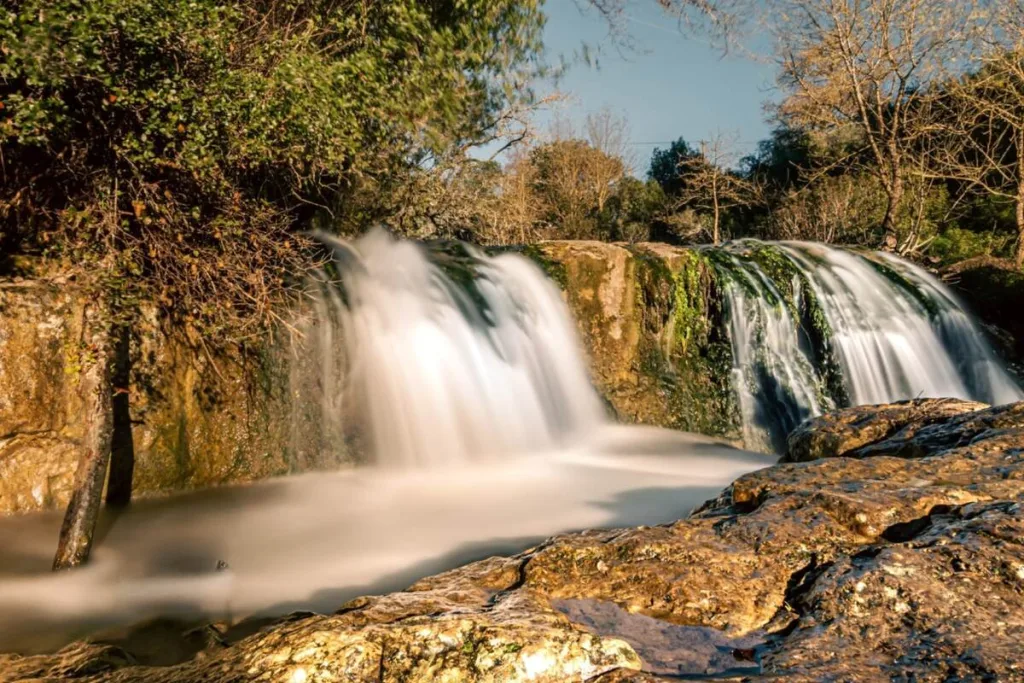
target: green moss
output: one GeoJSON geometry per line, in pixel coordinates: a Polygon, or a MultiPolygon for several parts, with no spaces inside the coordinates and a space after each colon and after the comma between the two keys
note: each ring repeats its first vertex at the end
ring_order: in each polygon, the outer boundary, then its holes
{"type": "MultiPolygon", "coordinates": [[[[848,405],[849,399],[837,353],[832,341],[834,335],[815,292],[802,268],[782,247],[753,240],[744,240],[725,249],[713,249],[705,252],[720,282],[724,285],[739,287],[748,296],[770,307],[784,307],[796,325],[799,337],[793,343],[798,343],[808,359],[816,381],[817,401],[825,408],[848,405]]],[[[756,393],[762,389],[756,384],[749,388],[756,393]]]]}
{"type": "Polygon", "coordinates": [[[801,332],[804,336],[820,383],[819,391],[823,405],[834,407],[845,407],[850,405],[850,400],[836,349],[833,343],[834,333],[815,293],[805,278],[801,275],[802,285],[800,318],[801,332]]]}
{"type": "Polygon", "coordinates": [[[465,317],[470,320],[477,320],[486,323],[491,320],[489,304],[478,287],[482,262],[464,243],[457,241],[436,241],[427,244],[427,249],[431,263],[440,269],[446,276],[448,280],[438,283],[450,288],[450,293],[465,317]]]}
{"type": "Polygon", "coordinates": [[[740,429],[739,413],[730,384],[732,351],[724,329],[724,318],[711,264],[705,253],[691,250],[678,252],[670,267],[666,260],[643,250],[635,250],[637,291],[641,299],[640,308],[644,323],[638,357],[638,372],[652,379],[666,407],[665,426],[712,435],[737,439],[740,429]]]}
{"type": "Polygon", "coordinates": [[[516,251],[522,255],[528,258],[536,264],[542,269],[549,279],[553,281],[564,291],[568,285],[568,278],[565,265],[549,257],[540,245],[534,244],[520,248],[516,251]]]}

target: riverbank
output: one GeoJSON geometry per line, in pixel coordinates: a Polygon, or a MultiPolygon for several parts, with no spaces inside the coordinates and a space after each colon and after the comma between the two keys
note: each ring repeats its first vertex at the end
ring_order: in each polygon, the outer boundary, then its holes
{"type": "Polygon", "coordinates": [[[334,614],[296,614],[232,643],[226,624],[199,633],[210,642],[190,661],[171,667],[141,666],[132,652],[112,644],[78,643],[53,656],[2,658],[0,681],[50,677],[88,681],[313,680],[391,681],[656,680],[659,675],[728,675],[750,680],[785,675],[787,680],[985,679],[1018,681],[1024,674],[1018,655],[1024,620],[1024,404],[986,409],[940,401],[920,401],[876,410],[862,408],[821,418],[815,430],[794,435],[791,452],[814,453],[815,460],[774,466],[742,477],[689,518],[661,526],[592,531],[555,537],[515,556],[491,558],[415,583],[407,591],[351,600],[334,614]],[[807,435],[824,430],[843,436],[806,446],[807,435]]]}

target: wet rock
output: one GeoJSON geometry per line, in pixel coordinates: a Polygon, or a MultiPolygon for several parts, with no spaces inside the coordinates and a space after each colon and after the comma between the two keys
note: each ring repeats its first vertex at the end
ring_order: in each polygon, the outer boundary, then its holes
{"type": "Polygon", "coordinates": [[[699,250],[662,244],[621,245],[587,241],[558,241],[536,244],[528,253],[563,289],[566,302],[576,319],[596,386],[620,421],[661,426],[724,437],[737,442],[741,439],[740,418],[730,382],[732,351],[724,331],[723,305],[715,289],[713,268],[699,250]]]}
{"type": "Polygon", "coordinates": [[[794,628],[764,660],[764,674],[783,674],[787,680],[910,680],[919,681],[980,680],[1005,681],[1024,680],[1024,661],[1020,657],[1020,645],[1024,632],[1024,504],[999,502],[971,504],[934,517],[924,531],[900,544],[868,547],[853,555],[844,556],[818,571],[816,578],[790,596],[801,615],[794,628]]]}
{"type": "Polygon", "coordinates": [[[949,417],[977,411],[987,407],[985,404],[957,399],[944,398],[940,399],[919,399],[878,406],[861,406],[829,413],[807,421],[795,430],[789,437],[787,451],[782,462],[800,462],[833,457],[862,457],[857,451],[865,446],[879,442],[899,432],[907,439],[923,427],[942,421],[949,417]]]}
{"type": "Polygon", "coordinates": [[[1016,439],[1018,447],[1024,446],[1024,402],[969,412],[943,419],[933,420],[918,426],[906,426],[887,438],[855,450],[855,457],[870,457],[878,455],[890,455],[906,458],[918,458],[943,452],[949,449],[977,444],[992,439],[998,439],[1007,446],[1007,439],[1016,439]]]}
{"type": "MultiPolygon", "coordinates": [[[[258,362],[236,357],[213,357],[200,346],[165,334],[154,309],[143,310],[132,329],[131,380],[128,390],[135,458],[135,495],[182,490],[254,480],[287,473],[335,467],[347,460],[345,447],[311,406],[319,405],[320,373],[312,354],[296,352],[284,338],[257,351],[258,362]]],[[[0,278],[0,515],[66,506],[85,429],[78,379],[91,351],[83,346],[83,316],[89,300],[75,285],[43,272],[15,280],[0,278]]]]}
{"type": "MultiPolygon", "coordinates": [[[[640,660],[630,646],[616,638],[601,638],[571,624],[568,619],[526,590],[495,596],[493,602],[439,594],[435,591],[419,591],[373,601],[370,615],[362,607],[334,616],[313,616],[282,622],[231,647],[204,655],[185,665],[170,667],[125,666],[116,670],[96,669],[91,679],[77,672],[75,678],[118,682],[271,681],[543,681],[586,680],[617,669],[640,669],[640,660]]],[[[76,645],[49,658],[10,658],[0,662],[0,681],[18,681],[32,677],[55,678],[83,670],[81,660],[91,654],[102,656],[105,650],[76,645]]]]}
{"type": "MultiPolygon", "coordinates": [[[[299,615],[270,624],[259,633],[202,651],[194,660],[171,667],[139,666],[130,652],[81,643],[51,657],[0,657],[0,681],[75,677],[92,682],[220,680],[479,681],[551,680],[654,681],[660,676],[700,676],[731,661],[742,680],[1024,680],[1019,644],[1024,634],[1024,430],[1016,426],[1023,404],[918,421],[886,419],[898,428],[877,430],[877,440],[917,440],[921,457],[864,456],[782,464],[746,475],[689,518],[658,527],[590,531],[558,536],[513,557],[483,560],[418,582],[404,592],[355,599],[333,615],[299,615]],[[684,634],[721,648],[705,659],[672,655],[684,634]]],[[[840,414],[838,424],[855,422],[840,414]]],[[[863,438],[860,449],[874,446],[863,438]]]]}

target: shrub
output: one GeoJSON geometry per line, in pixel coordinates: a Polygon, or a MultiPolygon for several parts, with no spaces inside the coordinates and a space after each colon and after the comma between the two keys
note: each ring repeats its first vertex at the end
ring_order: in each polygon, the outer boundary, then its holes
{"type": "Polygon", "coordinates": [[[36,249],[86,265],[81,271],[115,303],[130,305],[141,297],[157,301],[174,319],[215,332],[244,336],[272,318],[276,301],[289,293],[289,277],[311,263],[301,232],[314,218],[329,217],[363,179],[400,175],[427,152],[480,134],[505,101],[520,94],[513,87],[537,50],[542,20],[536,0],[400,0],[353,3],[342,0],[161,0],[16,0],[0,10],[0,174],[0,244],[7,249],[36,249]]]}
{"type": "Polygon", "coordinates": [[[938,259],[941,265],[949,265],[975,257],[1000,255],[1005,252],[1010,240],[1006,235],[1000,235],[993,231],[975,231],[954,227],[946,230],[937,237],[932,244],[930,250],[931,255],[938,259]]]}

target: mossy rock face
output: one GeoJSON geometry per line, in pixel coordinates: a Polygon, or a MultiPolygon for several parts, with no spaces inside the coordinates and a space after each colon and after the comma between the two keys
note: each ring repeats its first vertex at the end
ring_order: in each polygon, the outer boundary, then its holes
{"type": "MultiPolygon", "coordinates": [[[[131,380],[128,388],[135,458],[134,493],[139,496],[256,480],[282,474],[335,467],[350,460],[348,447],[320,412],[323,390],[317,356],[301,341],[283,337],[216,360],[203,351],[202,345],[165,335],[152,309],[142,311],[131,332],[131,380]]],[[[0,279],[0,514],[64,507],[68,500],[85,429],[76,381],[82,362],[83,315],[88,300],[70,284],[55,284],[41,273],[39,278],[0,279]]],[[[296,314],[309,327],[307,339],[316,339],[312,315],[296,314]]]]}
{"type": "MultiPolygon", "coordinates": [[[[768,326],[765,316],[782,314],[793,323],[793,339],[784,343],[796,345],[791,351],[800,351],[787,362],[798,363],[805,377],[803,386],[810,390],[818,407],[827,410],[848,406],[850,401],[832,329],[807,271],[786,246],[754,240],[743,240],[702,252],[713,267],[718,284],[727,294],[726,299],[737,297],[749,300],[744,307],[746,316],[757,316],[753,341],[741,376],[747,389],[756,399],[755,415],[749,416],[746,430],[747,447],[777,452],[784,450],[787,434],[809,416],[807,404],[795,395],[793,388],[777,382],[779,374],[773,367],[782,352],[777,341],[772,345],[766,337],[768,326]]],[[[804,254],[803,258],[815,258],[810,254],[804,254]]]]}
{"type": "Polygon", "coordinates": [[[595,384],[621,421],[668,427],[739,440],[740,432],[739,415],[729,381],[733,353],[723,326],[722,304],[716,288],[714,273],[705,256],[697,250],[658,244],[619,245],[594,242],[545,242],[523,254],[538,262],[546,272],[554,273],[580,329],[595,384]]]}

